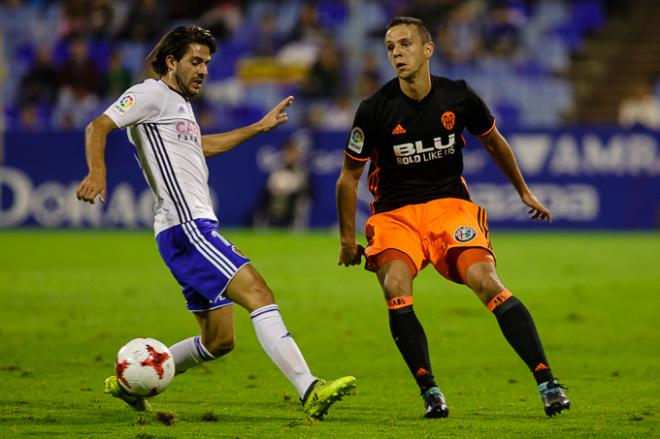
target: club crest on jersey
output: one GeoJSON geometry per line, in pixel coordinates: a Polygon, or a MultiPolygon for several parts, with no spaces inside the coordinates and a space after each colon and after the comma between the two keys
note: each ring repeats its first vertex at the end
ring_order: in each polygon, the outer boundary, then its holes
{"type": "Polygon", "coordinates": [[[472,240],[476,235],[476,230],[469,226],[461,226],[455,231],[454,236],[455,239],[460,242],[466,242],[472,240]]]}
{"type": "Polygon", "coordinates": [[[129,110],[131,109],[135,101],[135,97],[131,94],[126,94],[119,99],[113,108],[118,112],[123,115],[129,110]]]}
{"type": "Polygon", "coordinates": [[[358,154],[361,154],[364,144],[364,134],[363,130],[359,127],[354,127],[351,132],[348,147],[350,150],[358,154]]]}
{"type": "Polygon", "coordinates": [[[442,114],[441,119],[442,124],[445,128],[446,129],[450,131],[454,128],[455,124],[455,118],[456,120],[455,114],[451,111],[447,111],[442,114]]]}

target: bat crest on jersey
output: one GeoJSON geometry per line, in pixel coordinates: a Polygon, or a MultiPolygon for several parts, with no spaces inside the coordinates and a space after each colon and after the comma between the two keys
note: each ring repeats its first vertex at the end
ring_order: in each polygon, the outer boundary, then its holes
{"type": "Polygon", "coordinates": [[[363,130],[359,127],[354,127],[351,132],[350,135],[348,147],[350,150],[358,154],[361,154],[364,144],[364,138],[365,138],[363,130]]]}
{"type": "Polygon", "coordinates": [[[454,127],[456,118],[454,113],[450,111],[447,111],[442,114],[441,119],[442,125],[449,131],[451,131],[454,127]]]}
{"type": "Polygon", "coordinates": [[[393,151],[396,158],[397,164],[406,165],[416,163],[426,162],[442,158],[448,155],[453,155],[455,152],[455,134],[451,133],[448,137],[445,143],[441,137],[437,137],[433,139],[433,146],[425,146],[421,140],[412,142],[393,145],[393,151]]]}

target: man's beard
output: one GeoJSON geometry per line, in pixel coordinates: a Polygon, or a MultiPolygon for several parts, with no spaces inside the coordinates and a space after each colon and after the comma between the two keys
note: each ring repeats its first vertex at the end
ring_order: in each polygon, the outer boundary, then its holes
{"type": "Polygon", "coordinates": [[[182,95],[187,99],[190,99],[196,96],[196,91],[195,93],[191,92],[190,88],[186,86],[185,82],[180,78],[181,77],[176,76],[176,81],[178,85],[182,95]]]}

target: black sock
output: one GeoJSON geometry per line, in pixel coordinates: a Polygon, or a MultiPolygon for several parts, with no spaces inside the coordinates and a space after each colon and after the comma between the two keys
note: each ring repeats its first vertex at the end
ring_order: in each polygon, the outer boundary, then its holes
{"type": "Polygon", "coordinates": [[[509,343],[533,373],[538,384],[553,379],[544,350],[533,320],[530,314],[524,305],[515,297],[511,296],[492,311],[496,317],[503,334],[509,343]]]}
{"type": "Polygon", "coordinates": [[[389,310],[389,319],[391,334],[402,356],[407,364],[417,383],[422,394],[428,389],[436,386],[430,363],[427,340],[424,331],[413,310],[412,305],[389,310]]]}

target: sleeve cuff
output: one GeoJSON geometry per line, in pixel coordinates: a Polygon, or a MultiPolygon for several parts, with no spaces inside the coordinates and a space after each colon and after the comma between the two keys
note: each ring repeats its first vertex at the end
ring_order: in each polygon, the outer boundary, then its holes
{"type": "Polygon", "coordinates": [[[491,133],[495,127],[496,125],[496,120],[494,119],[492,126],[486,131],[484,133],[476,135],[478,137],[483,137],[491,133]]]}
{"type": "Polygon", "coordinates": [[[117,121],[117,116],[111,113],[113,112],[109,111],[111,109],[107,109],[103,114],[110,118],[115,124],[118,128],[122,129],[126,127],[122,125],[118,119],[117,121]]]}
{"type": "Polygon", "coordinates": [[[344,150],[343,153],[348,157],[354,160],[361,162],[365,162],[369,160],[369,158],[359,158],[352,155],[348,153],[348,152],[344,150]]]}

